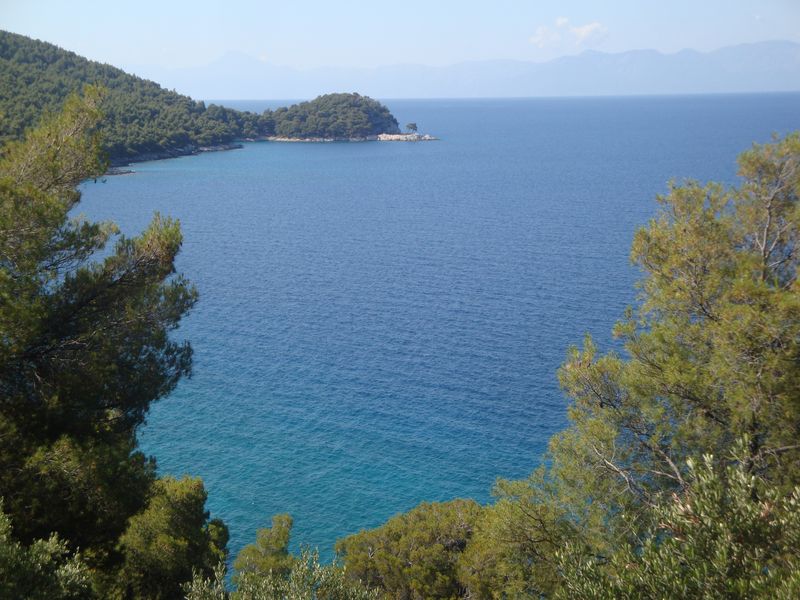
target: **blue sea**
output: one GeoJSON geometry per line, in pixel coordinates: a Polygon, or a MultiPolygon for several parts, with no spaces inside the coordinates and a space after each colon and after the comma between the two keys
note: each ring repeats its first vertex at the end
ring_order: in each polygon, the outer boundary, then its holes
{"type": "MultiPolygon", "coordinates": [[[[209,510],[230,525],[233,555],[278,513],[290,512],[295,520],[292,546],[315,545],[327,560],[338,538],[376,525],[422,502],[467,497],[488,503],[496,477],[522,478],[538,465],[550,436],[566,425],[566,402],[555,375],[569,348],[590,332],[604,349],[616,347],[609,331],[626,306],[635,303],[637,272],[628,259],[633,233],[657,213],[656,195],[666,191],[668,181],[689,178],[736,183],[736,155],[754,143],[800,128],[800,95],[794,94],[622,98],[386,101],[402,125],[410,121],[442,140],[426,143],[245,144],[244,149],[134,165],[135,173],[84,186],[82,212],[95,219],[114,219],[128,235],[142,230],[156,210],[179,219],[186,239],[177,266],[198,288],[201,300],[174,336],[191,341],[195,351],[194,375],[153,407],[140,434],[142,448],[157,457],[161,474],[202,476],[209,492],[209,510]]],[[[258,110],[281,102],[226,102],[231,107],[258,110]]]]}

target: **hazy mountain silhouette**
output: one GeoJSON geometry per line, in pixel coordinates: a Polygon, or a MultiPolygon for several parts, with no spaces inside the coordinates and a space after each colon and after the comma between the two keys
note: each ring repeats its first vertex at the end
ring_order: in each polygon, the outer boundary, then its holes
{"type": "Polygon", "coordinates": [[[240,53],[229,53],[207,66],[181,69],[135,68],[136,73],[196,98],[234,99],[283,98],[309,98],[331,91],[355,91],[375,97],[390,98],[552,96],[800,91],[800,44],[786,41],[772,41],[726,47],[710,52],[684,50],[669,55],[653,50],[636,50],[619,53],[588,51],[542,63],[508,60],[474,61],[439,67],[405,64],[373,68],[327,68],[299,69],[277,66],[240,53]]]}

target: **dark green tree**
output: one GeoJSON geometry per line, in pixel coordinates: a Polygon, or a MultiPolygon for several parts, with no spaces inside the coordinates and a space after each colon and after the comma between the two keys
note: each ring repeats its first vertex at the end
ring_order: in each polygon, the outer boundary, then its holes
{"type": "Polygon", "coordinates": [[[208,522],[208,514],[205,510],[206,493],[201,480],[188,478],[178,480],[168,477],[155,481],[146,510],[130,518],[129,524],[118,545],[125,562],[118,576],[118,583],[113,586],[120,598],[142,598],[161,600],[180,597],[183,583],[191,580],[194,571],[209,573],[226,558],[227,530],[220,521],[208,522]]]}
{"type": "MultiPolygon", "coordinates": [[[[101,92],[87,87],[83,97],[70,96],[62,113],[48,115],[23,141],[6,143],[0,162],[0,496],[14,524],[14,537],[27,545],[56,533],[72,551],[79,549],[91,569],[99,595],[106,597],[117,580],[113,574],[126,562],[126,545],[117,544],[132,518],[143,511],[164,483],[156,484],[154,463],[136,450],[136,429],[142,424],[151,402],[170,392],[191,367],[191,346],[171,339],[170,333],[197,299],[195,289],[175,271],[173,262],[182,242],[178,223],[158,215],[139,237],[118,236],[114,249],[98,262],[92,259],[117,233],[113,224],[90,222],[70,215],[80,199],[77,185],[104,172],[99,132],[101,92]]],[[[204,562],[191,566],[211,570],[204,562]]],[[[198,535],[207,525],[198,521],[198,535]]]]}
{"type": "Polygon", "coordinates": [[[410,122],[405,126],[408,132],[415,133],[417,132],[418,128],[416,123],[414,122],[410,122]]]}

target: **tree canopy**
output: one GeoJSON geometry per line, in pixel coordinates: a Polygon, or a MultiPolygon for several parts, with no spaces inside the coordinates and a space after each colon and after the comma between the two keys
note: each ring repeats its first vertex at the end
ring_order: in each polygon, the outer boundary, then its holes
{"type": "Polygon", "coordinates": [[[788,600],[800,596],[800,558],[796,550],[800,535],[800,485],[786,495],[749,469],[749,440],[745,435],[730,457],[731,463],[722,468],[712,455],[705,455],[701,462],[687,461],[687,479],[691,489],[691,494],[675,495],[659,504],[654,510],[654,526],[645,533],[641,541],[622,544],[603,560],[588,556],[580,549],[568,544],[560,554],[564,583],[557,596],[572,599],[601,600],[652,598],[771,598],[788,600]]]}
{"type": "Polygon", "coordinates": [[[394,517],[381,526],[371,531],[363,531],[339,541],[336,546],[337,553],[341,555],[349,574],[370,586],[385,591],[390,597],[411,599],[436,598],[461,598],[466,591],[458,577],[458,563],[460,555],[467,546],[481,509],[473,500],[454,500],[446,503],[423,503],[409,512],[394,517]]]}
{"type": "Polygon", "coordinates": [[[298,104],[285,109],[277,109],[274,113],[276,135],[291,138],[314,138],[337,139],[360,138],[377,135],[381,133],[399,133],[398,123],[385,106],[370,98],[354,93],[352,94],[329,94],[321,96],[312,101],[298,104]]]}
{"type": "Polygon", "coordinates": [[[249,574],[260,576],[273,574],[277,576],[285,576],[289,574],[294,566],[295,558],[289,554],[288,548],[294,519],[288,514],[273,515],[271,528],[260,529],[257,533],[256,543],[244,547],[240,552],[233,565],[237,572],[235,579],[240,579],[249,574]]]}
{"type": "Polygon", "coordinates": [[[182,241],[178,223],[157,214],[141,236],[120,236],[112,223],[94,223],[70,214],[81,198],[76,185],[105,171],[97,129],[103,93],[88,87],[83,96],[69,96],[62,113],[45,117],[23,140],[6,143],[0,163],[0,496],[13,525],[13,536],[22,544],[36,544],[54,534],[73,552],[79,549],[92,575],[93,589],[102,597],[115,597],[120,590],[120,568],[129,582],[139,578],[156,582],[164,550],[162,543],[148,543],[145,529],[160,537],[160,526],[180,548],[181,567],[159,592],[135,597],[170,597],[196,568],[210,570],[224,552],[225,535],[220,524],[208,524],[201,482],[193,482],[181,519],[158,525],[164,511],[152,512],[164,494],[172,495],[180,484],[155,478],[155,462],[137,450],[136,434],[152,402],[166,395],[191,368],[191,347],[169,335],[198,298],[194,287],[173,268],[182,241]],[[114,239],[114,248],[100,261],[92,257],[114,239]]]}

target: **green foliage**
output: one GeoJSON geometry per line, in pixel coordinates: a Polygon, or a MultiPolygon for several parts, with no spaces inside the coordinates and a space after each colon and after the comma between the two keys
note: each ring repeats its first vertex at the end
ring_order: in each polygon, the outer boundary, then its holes
{"type": "Polygon", "coordinates": [[[12,538],[10,518],[2,511],[2,502],[0,502],[0,598],[7,599],[46,600],[81,600],[91,595],[90,577],[86,566],[79,555],[70,556],[66,544],[53,534],[48,540],[36,540],[26,547],[12,538]]]}
{"type": "Polygon", "coordinates": [[[227,588],[225,580],[226,571],[224,563],[219,563],[215,568],[211,576],[205,576],[200,573],[195,573],[191,581],[184,583],[183,588],[185,595],[185,600],[228,600],[232,597],[227,588]]]}
{"type": "Polygon", "coordinates": [[[317,138],[336,139],[359,138],[377,135],[381,133],[399,133],[398,123],[385,106],[370,98],[355,93],[351,94],[339,93],[319,96],[315,100],[294,105],[286,109],[278,109],[273,114],[276,135],[293,138],[317,138]]]}
{"type": "Polygon", "coordinates": [[[464,587],[458,576],[458,562],[470,539],[482,508],[473,501],[459,499],[444,503],[423,503],[409,512],[394,517],[381,527],[353,535],[337,542],[336,551],[343,558],[348,574],[359,579],[366,585],[386,591],[387,597],[401,599],[444,598],[458,598],[464,595],[464,587]]]}
{"type": "Polygon", "coordinates": [[[668,599],[672,598],[701,599],[788,599],[800,597],[800,559],[797,549],[800,544],[800,486],[786,496],[753,472],[748,441],[739,448],[732,464],[721,470],[711,455],[704,455],[701,465],[690,460],[687,464],[688,492],[669,496],[653,509],[655,527],[648,531],[643,541],[624,545],[606,559],[589,558],[569,548],[561,554],[564,582],[560,597],[572,599],[668,599]]]}
{"type": "MultiPolygon", "coordinates": [[[[0,497],[5,497],[5,510],[14,521],[14,538],[28,545],[57,533],[61,549],[80,550],[93,575],[93,587],[105,598],[117,582],[117,570],[123,567],[131,581],[159,576],[166,567],[156,561],[135,560],[132,527],[153,516],[148,508],[171,489],[169,480],[156,481],[154,462],[136,451],[136,428],[142,424],[151,402],[167,394],[191,368],[191,347],[168,336],[197,299],[195,290],[173,268],[182,241],[178,223],[158,215],[138,238],[117,237],[115,248],[100,261],[91,260],[117,233],[112,223],[93,223],[69,215],[81,198],[76,185],[105,171],[97,129],[103,97],[97,89],[88,87],[82,97],[70,96],[61,114],[48,114],[24,141],[7,143],[0,161],[0,497]]],[[[190,521],[173,520],[170,526],[185,526],[171,533],[179,541],[217,534],[216,555],[205,556],[188,541],[188,569],[171,571],[178,577],[172,588],[189,579],[193,568],[205,568],[218,562],[225,543],[225,530],[206,521],[204,492],[195,490],[190,521]]]]}
{"type": "Polygon", "coordinates": [[[376,600],[380,598],[378,592],[366,588],[346,576],[345,570],[336,565],[319,565],[317,553],[304,550],[299,557],[294,559],[291,570],[287,574],[249,572],[239,576],[237,589],[230,593],[226,590],[224,580],[224,567],[220,564],[212,577],[204,577],[197,575],[185,588],[187,600],[376,600]]]}
{"type": "Polygon", "coordinates": [[[558,566],[553,559],[563,540],[571,539],[571,525],[560,517],[562,513],[548,506],[552,513],[545,513],[535,500],[527,486],[516,486],[514,497],[508,483],[506,489],[507,496],[491,505],[484,507],[475,527],[475,531],[458,562],[458,574],[466,592],[463,597],[478,599],[531,598],[541,596],[552,590],[559,580],[558,566]],[[534,507],[539,514],[535,520],[540,529],[534,529],[529,522],[534,507]],[[531,568],[533,564],[537,565],[536,576],[531,568]]]}
{"type": "Polygon", "coordinates": [[[376,600],[380,597],[377,592],[368,590],[359,583],[346,577],[345,570],[335,565],[320,566],[317,554],[306,550],[294,562],[291,570],[287,576],[281,577],[276,574],[266,577],[253,573],[242,574],[238,581],[237,591],[233,595],[232,600],[282,600],[290,598],[294,600],[376,600]]]}
{"type": "Polygon", "coordinates": [[[249,574],[264,576],[272,574],[278,577],[283,577],[290,573],[295,560],[289,553],[288,549],[293,521],[291,516],[287,514],[273,515],[271,528],[260,529],[257,533],[256,543],[244,547],[240,552],[233,565],[237,573],[234,579],[235,583],[241,578],[249,574]]]}

